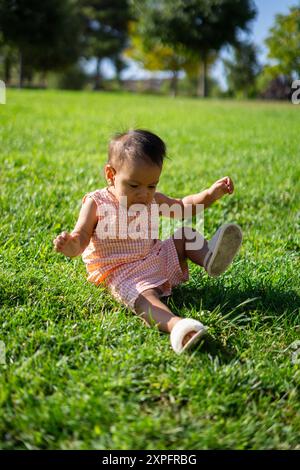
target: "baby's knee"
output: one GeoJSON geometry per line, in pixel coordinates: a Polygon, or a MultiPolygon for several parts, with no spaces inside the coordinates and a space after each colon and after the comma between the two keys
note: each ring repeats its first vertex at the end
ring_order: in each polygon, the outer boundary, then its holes
{"type": "Polygon", "coordinates": [[[173,237],[177,240],[182,240],[183,242],[188,241],[190,241],[196,237],[198,232],[193,228],[189,226],[185,226],[178,228],[174,233],[173,237]]]}
{"type": "Polygon", "coordinates": [[[186,258],[186,248],[190,248],[187,246],[187,242],[192,243],[196,241],[198,236],[199,235],[197,231],[191,227],[187,226],[183,226],[176,230],[173,236],[174,241],[175,245],[179,258],[180,262],[184,261],[186,258]]]}
{"type": "Polygon", "coordinates": [[[181,242],[184,248],[184,250],[200,250],[203,246],[204,241],[204,237],[195,229],[192,227],[188,226],[184,226],[179,229],[175,232],[174,237],[177,233],[177,238],[182,241],[181,242]]]}

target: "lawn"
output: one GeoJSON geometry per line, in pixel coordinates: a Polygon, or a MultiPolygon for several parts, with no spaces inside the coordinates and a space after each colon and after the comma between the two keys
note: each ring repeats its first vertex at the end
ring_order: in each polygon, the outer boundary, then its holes
{"type": "Polygon", "coordinates": [[[300,337],[300,273],[299,252],[300,202],[299,107],[290,104],[220,101],[109,93],[8,90],[6,105],[0,105],[1,195],[0,339],[3,343],[0,370],[0,449],[300,449],[300,355],[292,348],[300,337]],[[230,175],[235,183],[235,195],[225,197],[206,210],[205,235],[209,238],[221,223],[233,221],[240,224],[245,234],[242,249],[230,269],[218,279],[209,278],[202,268],[190,263],[190,281],[175,288],[167,303],[174,313],[199,319],[209,327],[209,338],[188,354],[178,356],[172,351],[168,336],[155,329],[149,329],[125,307],[121,306],[103,289],[87,282],[85,267],[80,257],[69,260],[53,250],[52,240],[63,230],[71,231],[77,219],[83,194],[106,185],[101,169],[106,160],[107,142],[114,132],[135,127],[151,129],[166,141],[170,159],[166,160],[158,190],[177,198],[199,192],[223,176],[230,175]]]}

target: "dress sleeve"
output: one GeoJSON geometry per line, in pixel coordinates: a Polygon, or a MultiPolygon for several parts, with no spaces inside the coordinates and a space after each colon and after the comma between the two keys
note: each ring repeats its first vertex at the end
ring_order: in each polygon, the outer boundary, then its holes
{"type": "Polygon", "coordinates": [[[97,217],[99,214],[99,207],[101,203],[100,194],[99,196],[99,191],[92,191],[94,192],[90,192],[84,195],[82,199],[82,205],[83,205],[87,198],[90,197],[95,201],[97,208],[97,212],[96,210],[97,217]]]}

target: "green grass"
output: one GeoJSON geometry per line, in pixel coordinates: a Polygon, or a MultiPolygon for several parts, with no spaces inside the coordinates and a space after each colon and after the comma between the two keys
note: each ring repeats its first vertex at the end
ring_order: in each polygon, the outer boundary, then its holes
{"type": "Polygon", "coordinates": [[[8,90],[6,106],[0,106],[1,184],[1,285],[0,338],[6,346],[6,364],[0,365],[0,448],[7,449],[300,449],[300,415],[299,396],[300,366],[292,361],[292,343],[300,337],[299,201],[300,187],[299,132],[300,121],[299,107],[287,104],[206,101],[116,94],[8,90]],[[71,260],[53,251],[52,239],[63,230],[72,230],[77,219],[83,194],[106,185],[102,173],[109,137],[113,133],[131,127],[149,128],[166,141],[171,159],[167,160],[158,190],[179,198],[200,191],[222,176],[230,175],[235,183],[235,194],[219,201],[206,211],[205,233],[209,238],[221,223],[232,221],[240,224],[245,232],[242,250],[226,274],[217,279],[209,278],[200,267],[190,264],[190,281],[177,287],[167,302],[175,314],[197,318],[210,327],[210,338],[189,354],[178,356],[171,349],[168,336],[147,328],[127,309],[120,305],[101,288],[87,283],[85,267],[80,257],[71,260]]]}

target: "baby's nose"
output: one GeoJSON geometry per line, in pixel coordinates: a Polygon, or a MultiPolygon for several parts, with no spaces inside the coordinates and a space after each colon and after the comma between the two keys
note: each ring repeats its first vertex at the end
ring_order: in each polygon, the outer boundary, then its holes
{"type": "Polygon", "coordinates": [[[138,195],[137,194],[138,201],[142,203],[146,202],[149,198],[149,190],[146,188],[142,188],[141,190],[140,188],[138,195]]]}

